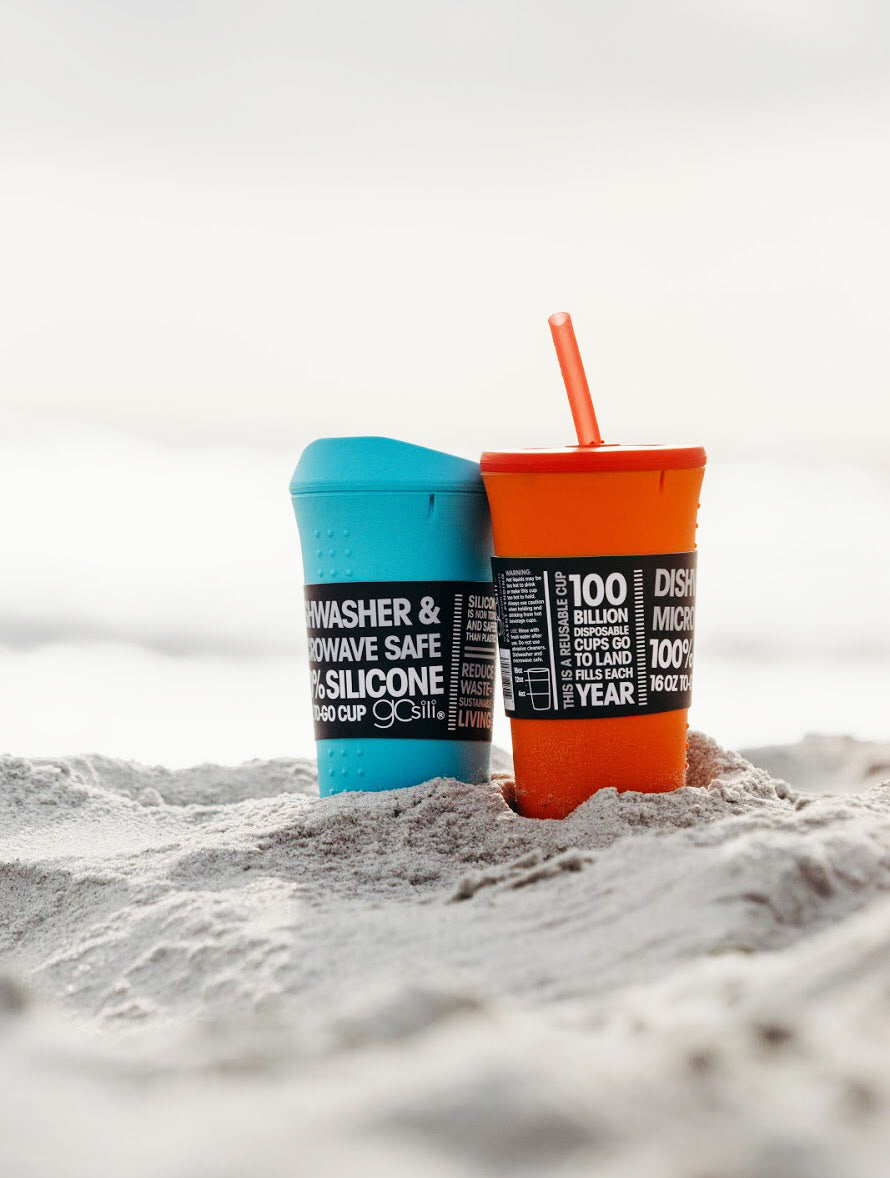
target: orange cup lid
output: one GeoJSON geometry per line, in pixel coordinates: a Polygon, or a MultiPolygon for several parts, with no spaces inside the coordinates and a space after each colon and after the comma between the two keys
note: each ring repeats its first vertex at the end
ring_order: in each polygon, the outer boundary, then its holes
{"type": "Polygon", "coordinates": [[[482,473],[571,473],[686,469],[702,467],[706,464],[706,454],[703,446],[661,445],[654,444],[624,445],[603,443],[599,445],[540,448],[511,451],[486,451],[481,456],[482,473]]]}

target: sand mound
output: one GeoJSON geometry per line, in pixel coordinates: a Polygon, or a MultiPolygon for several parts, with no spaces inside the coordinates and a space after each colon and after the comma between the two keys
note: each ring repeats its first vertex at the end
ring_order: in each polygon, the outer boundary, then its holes
{"type": "Polygon", "coordinates": [[[764,768],[774,776],[786,779],[792,784],[810,791],[854,792],[890,779],[890,743],[884,744],[862,741],[848,736],[811,734],[793,745],[760,747],[744,751],[744,755],[752,763],[764,768]]]}
{"type": "Polygon", "coordinates": [[[873,1177],[889,1145],[890,1071],[879,1045],[890,1027],[890,785],[844,796],[800,793],[698,735],[691,740],[689,786],[669,796],[601,793],[562,822],[523,820],[508,807],[509,779],[478,787],[438,780],[409,791],[318,799],[313,766],[294,760],[172,771],[94,757],[43,761],[0,759],[0,945],[8,974],[0,992],[0,1166],[15,1176],[270,1174],[314,1173],[476,1174],[513,1172],[578,1174],[873,1177]]]}

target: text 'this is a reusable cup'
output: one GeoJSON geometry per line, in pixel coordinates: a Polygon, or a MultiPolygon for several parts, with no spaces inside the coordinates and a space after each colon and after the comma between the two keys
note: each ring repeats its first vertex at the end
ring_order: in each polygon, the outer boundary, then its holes
{"type": "Polygon", "coordinates": [[[529,817],[562,817],[603,787],[659,793],[684,785],[693,651],[696,565],[696,517],[706,458],[702,446],[616,445],[602,442],[569,315],[557,314],[550,323],[578,435],[577,447],[483,453],[481,464],[492,515],[501,670],[506,710],[511,722],[518,810],[529,817]]]}
{"type": "Polygon", "coordinates": [[[496,651],[496,624],[490,562],[491,544],[489,511],[478,463],[380,436],[317,439],[304,450],[289,486],[302,545],[312,704],[321,794],[409,787],[441,775],[473,783],[488,780],[496,651]]]}

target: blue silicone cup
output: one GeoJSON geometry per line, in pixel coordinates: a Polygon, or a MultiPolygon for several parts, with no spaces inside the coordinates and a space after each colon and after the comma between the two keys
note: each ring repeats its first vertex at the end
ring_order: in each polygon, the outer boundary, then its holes
{"type": "MultiPolygon", "coordinates": [[[[490,583],[492,546],[489,510],[477,462],[379,436],[320,439],[309,445],[300,458],[289,488],[300,534],[306,583],[462,580],[490,583]]],[[[382,790],[409,787],[441,775],[473,783],[489,779],[490,742],[430,739],[347,738],[316,741],[321,796],[352,790],[382,790]]]]}

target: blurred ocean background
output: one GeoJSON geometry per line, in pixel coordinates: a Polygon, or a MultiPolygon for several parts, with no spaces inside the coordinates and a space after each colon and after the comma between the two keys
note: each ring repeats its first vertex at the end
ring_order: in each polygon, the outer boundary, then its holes
{"type": "Polygon", "coordinates": [[[890,469],[887,322],[890,305],[890,72],[885,61],[890,9],[876,2],[565,3],[558,18],[544,4],[458,3],[431,9],[409,3],[149,5],[12,1],[0,10],[0,748],[28,755],[92,751],[172,764],[311,752],[299,558],[286,484],[302,446],[320,434],[380,432],[474,456],[485,447],[565,443],[571,427],[546,324],[550,311],[572,311],[607,440],[704,442],[710,459],[703,492],[693,724],[732,745],[792,740],[810,730],[888,737],[890,469]]]}
{"type": "MultiPolygon", "coordinates": [[[[5,747],[29,755],[89,751],[177,765],[213,758],[226,762],[312,751],[299,550],[287,489],[294,454],[287,450],[165,444],[107,431],[65,431],[0,446],[0,493],[8,509],[3,544],[10,574],[0,582],[0,641],[3,651],[0,703],[5,747]]],[[[882,527],[890,512],[890,469],[836,461],[760,463],[721,458],[718,449],[706,476],[702,499],[693,724],[731,745],[782,742],[816,730],[886,738],[890,633],[887,592],[890,564],[882,527]]],[[[498,700],[496,740],[507,746],[508,735],[498,700]]]]}

